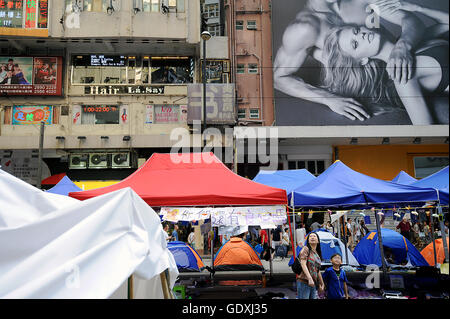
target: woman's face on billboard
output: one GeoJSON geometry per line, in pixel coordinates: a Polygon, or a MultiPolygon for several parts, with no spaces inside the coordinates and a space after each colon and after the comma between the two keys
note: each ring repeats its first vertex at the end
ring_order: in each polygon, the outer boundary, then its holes
{"type": "Polygon", "coordinates": [[[369,58],[373,57],[377,55],[380,49],[380,34],[364,27],[359,27],[349,26],[343,28],[339,34],[338,42],[341,49],[345,54],[350,56],[356,60],[360,60],[365,58],[369,58]]]}

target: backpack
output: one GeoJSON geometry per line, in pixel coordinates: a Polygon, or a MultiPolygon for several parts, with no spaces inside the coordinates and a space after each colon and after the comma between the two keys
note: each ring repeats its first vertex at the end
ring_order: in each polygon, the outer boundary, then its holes
{"type": "MultiPolygon", "coordinates": [[[[300,260],[299,259],[299,255],[294,259],[294,263],[291,266],[292,271],[297,275],[299,275],[301,274],[303,270],[301,266],[300,260]]],[[[309,258],[310,252],[309,248],[308,250],[308,257],[306,258],[309,258]]]]}

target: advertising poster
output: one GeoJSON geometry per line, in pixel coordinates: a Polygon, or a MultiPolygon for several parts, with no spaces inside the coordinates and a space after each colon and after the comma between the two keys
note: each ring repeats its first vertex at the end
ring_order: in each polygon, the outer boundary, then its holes
{"type": "Polygon", "coordinates": [[[62,96],[62,57],[0,57],[0,94],[9,95],[13,95],[54,96],[62,96]]]}
{"type": "Polygon", "coordinates": [[[272,2],[274,96],[276,125],[287,126],[366,125],[433,125],[449,123],[448,87],[449,83],[448,55],[449,47],[448,0],[422,0],[394,1],[358,0],[284,0],[272,2]]]}

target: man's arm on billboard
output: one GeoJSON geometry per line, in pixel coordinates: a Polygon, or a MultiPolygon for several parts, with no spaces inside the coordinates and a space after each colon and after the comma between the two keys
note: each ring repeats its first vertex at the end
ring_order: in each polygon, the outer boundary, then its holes
{"type": "Polygon", "coordinates": [[[282,46],[279,49],[274,61],[274,88],[291,96],[326,105],[333,111],[352,120],[358,119],[362,121],[366,118],[370,117],[362,107],[360,103],[353,99],[340,97],[324,89],[313,86],[307,83],[299,77],[294,75],[303,64],[308,56],[308,50],[314,47],[316,41],[319,36],[320,21],[310,18],[308,22],[302,21],[297,21],[288,26],[283,36],[282,46]]]}
{"type": "Polygon", "coordinates": [[[414,58],[412,54],[412,51],[423,38],[425,27],[424,23],[416,16],[410,12],[399,10],[393,11],[387,9],[386,0],[375,1],[374,4],[379,6],[380,10],[380,16],[387,21],[400,26],[402,31],[401,35],[391,53],[387,66],[387,71],[390,77],[398,83],[406,84],[413,76],[414,72],[413,71],[414,58]]]}
{"type": "Polygon", "coordinates": [[[433,119],[430,112],[429,108],[424,98],[421,93],[421,87],[416,78],[409,80],[407,84],[395,84],[396,89],[399,96],[410,118],[413,125],[429,125],[433,124],[433,119]]]}

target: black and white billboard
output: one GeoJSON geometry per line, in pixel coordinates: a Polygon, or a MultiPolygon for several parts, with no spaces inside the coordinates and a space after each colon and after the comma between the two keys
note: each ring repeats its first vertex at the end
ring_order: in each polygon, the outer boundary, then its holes
{"type": "Polygon", "coordinates": [[[277,125],[432,125],[449,123],[448,87],[449,83],[448,55],[449,17],[447,0],[410,0],[406,1],[388,0],[284,0],[272,1],[275,116],[277,125]]]}

